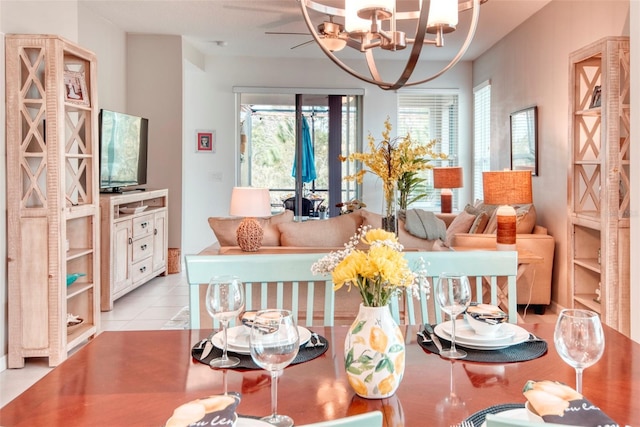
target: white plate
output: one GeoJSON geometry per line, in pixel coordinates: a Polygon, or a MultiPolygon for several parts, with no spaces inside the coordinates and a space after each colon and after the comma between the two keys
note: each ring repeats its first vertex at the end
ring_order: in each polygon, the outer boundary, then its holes
{"type": "MultiPolygon", "coordinates": [[[[228,344],[226,348],[230,351],[241,354],[250,354],[249,339],[250,329],[242,325],[228,328],[227,333],[228,344]]],[[[297,326],[300,338],[300,345],[303,345],[307,343],[311,337],[311,332],[307,329],[301,326],[297,326]]],[[[222,349],[224,345],[223,340],[223,331],[220,331],[213,336],[211,340],[214,345],[219,348],[222,349]]]]}
{"type": "MultiPolygon", "coordinates": [[[[496,417],[504,418],[512,420],[517,420],[528,421],[529,419],[527,412],[525,408],[519,408],[517,409],[507,410],[496,414],[495,413],[496,417]]],[[[485,420],[480,427],[486,427],[486,422],[485,420]]]]}
{"type": "MultiPolygon", "coordinates": [[[[493,335],[483,335],[477,334],[473,328],[470,325],[466,319],[456,319],[456,340],[482,344],[485,343],[495,344],[507,341],[515,335],[515,330],[508,327],[506,322],[502,324],[499,330],[493,335]]],[[[442,322],[444,332],[451,336],[451,327],[452,329],[451,321],[442,322]]]]}
{"type": "Polygon", "coordinates": [[[240,417],[239,417],[235,423],[235,427],[272,427],[271,424],[266,423],[266,422],[259,419],[240,417]]]}
{"type": "MultiPolygon", "coordinates": [[[[458,330],[463,328],[467,324],[465,320],[459,318],[456,322],[456,343],[464,347],[480,350],[496,350],[501,349],[527,341],[529,338],[529,332],[522,328],[514,324],[506,323],[502,327],[514,332],[512,336],[494,341],[480,342],[476,342],[468,341],[458,335],[458,330]]],[[[434,328],[434,332],[440,337],[451,341],[451,336],[450,330],[451,328],[451,323],[447,321],[439,324],[434,328]]]]}

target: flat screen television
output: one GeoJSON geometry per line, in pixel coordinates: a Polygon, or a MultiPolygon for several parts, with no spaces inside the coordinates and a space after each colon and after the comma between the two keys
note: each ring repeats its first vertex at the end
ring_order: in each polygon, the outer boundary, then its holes
{"type": "Polygon", "coordinates": [[[146,184],[147,176],[148,119],[123,113],[101,109],[99,117],[100,174],[100,186],[101,192],[121,192],[131,190],[141,190],[133,187],[146,184]]]}

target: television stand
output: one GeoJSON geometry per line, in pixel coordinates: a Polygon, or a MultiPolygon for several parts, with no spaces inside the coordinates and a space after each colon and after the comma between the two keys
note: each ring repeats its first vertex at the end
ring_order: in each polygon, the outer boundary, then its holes
{"type": "Polygon", "coordinates": [[[122,194],[130,192],[145,191],[147,190],[144,188],[139,188],[117,187],[113,187],[111,188],[103,189],[99,192],[102,194],[122,194]]]}
{"type": "Polygon", "coordinates": [[[124,295],[161,274],[167,275],[168,241],[168,189],[124,189],[124,193],[101,194],[100,199],[101,217],[100,221],[101,225],[101,311],[112,311],[114,301],[124,295]]]}

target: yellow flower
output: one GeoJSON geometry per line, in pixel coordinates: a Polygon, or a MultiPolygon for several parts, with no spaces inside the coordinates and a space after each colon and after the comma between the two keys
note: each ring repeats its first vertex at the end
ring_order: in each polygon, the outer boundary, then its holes
{"type": "Polygon", "coordinates": [[[364,168],[352,175],[344,176],[345,180],[361,183],[366,172],[374,173],[382,180],[385,199],[390,199],[389,196],[405,173],[418,171],[433,168],[426,157],[433,159],[446,159],[447,155],[443,153],[438,153],[434,151],[437,140],[432,140],[424,145],[412,140],[408,132],[406,136],[390,139],[390,132],[392,128],[389,117],[384,122],[385,129],[382,133],[382,141],[377,145],[375,139],[370,133],[368,139],[369,153],[353,153],[346,157],[340,156],[340,161],[361,161],[368,170],[364,168]]]}
{"type": "Polygon", "coordinates": [[[387,232],[381,229],[372,229],[369,225],[360,228],[343,250],[330,253],[313,264],[312,271],[316,274],[331,274],[334,285],[334,292],[346,285],[350,289],[354,285],[362,295],[364,306],[379,307],[387,305],[391,297],[401,289],[409,287],[418,287],[421,282],[411,270],[403,253],[403,247],[397,240],[395,234],[387,232]],[[368,245],[368,249],[355,249],[358,244],[368,245]]]}

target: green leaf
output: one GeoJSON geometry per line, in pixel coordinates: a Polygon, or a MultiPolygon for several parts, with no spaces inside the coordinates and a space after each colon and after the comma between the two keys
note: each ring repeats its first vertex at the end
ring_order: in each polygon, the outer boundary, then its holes
{"type": "Polygon", "coordinates": [[[368,356],[367,355],[363,353],[358,359],[357,361],[360,363],[367,363],[372,361],[373,360],[372,357],[368,356]]]}
{"type": "Polygon", "coordinates": [[[347,369],[348,372],[353,374],[356,375],[361,375],[364,371],[361,369],[355,366],[349,366],[347,369]]]}
{"type": "Polygon", "coordinates": [[[347,354],[347,356],[345,362],[345,366],[348,367],[353,363],[354,357],[354,350],[352,347],[347,354]]]}
{"type": "Polygon", "coordinates": [[[375,372],[379,372],[385,369],[392,373],[394,369],[393,365],[390,360],[390,359],[386,357],[380,361],[375,368],[375,372]]]}
{"type": "Polygon", "coordinates": [[[363,321],[361,321],[352,329],[351,333],[354,334],[356,334],[360,332],[365,324],[367,322],[363,321]]]}
{"type": "Polygon", "coordinates": [[[404,348],[404,346],[399,344],[394,344],[389,348],[388,352],[393,353],[401,352],[404,348]]]}
{"type": "Polygon", "coordinates": [[[364,382],[366,383],[370,383],[373,379],[373,373],[370,374],[366,376],[368,377],[365,377],[364,382]]]}

